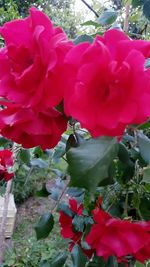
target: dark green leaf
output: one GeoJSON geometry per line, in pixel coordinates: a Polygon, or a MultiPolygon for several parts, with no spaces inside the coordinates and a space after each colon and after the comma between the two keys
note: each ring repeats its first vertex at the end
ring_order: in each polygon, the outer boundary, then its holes
{"type": "Polygon", "coordinates": [[[2,145],[2,147],[7,145],[11,143],[11,141],[3,137],[0,137],[0,148],[2,145]]]}
{"type": "Polygon", "coordinates": [[[47,184],[43,184],[42,189],[36,192],[36,196],[41,197],[48,197],[51,193],[47,190],[46,185],[47,184]]]}
{"type": "Polygon", "coordinates": [[[67,258],[67,254],[65,253],[61,254],[60,256],[60,254],[53,258],[53,259],[46,261],[46,260],[41,263],[40,266],[41,267],[63,267],[65,263],[67,258]]]}
{"type": "Polygon", "coordinates": [[[143,8],[143,12],[145,16],[149,21],[150,19],[150,0],[148,0],[144,2],[143,8]]]}
{"type": "Polygon", "coordinates": [[[54,219],[52,214],[50,213],[46,213],[42,215],[39,221],[35,227],[36,235],[37,236],[37,240],[46,238],[52,230],[54,225],[54,219]]]}
{"type": "Polygon", "coordinates": [[[31,160],[31,165],[34,166],[45,169],[46,168],[47,170],[48,166],[48,163],[43,160],[39,158],[36,158],[31,160]]]}
{"type": "Polygon", "coordinates": [[[139,208],[141,213],[144,220],[150,220],[150,199],[146,198],[148,197],[144,197],[139,200],[141,200],[139,208]]]}
{"type": "Polygon", "coordinates": [[[116,259],[116,257],[112,256],[110,256],[106,264],[106,267],[118,267],[118,263],[116,259]]]}
{"type": "Polygon", "coordinates": [[[23,163],[28,164],[30,163],[30,151],[26,149],[21,149],[18,154],[18,155],[20,159],[23,163]]]}
{"type": "Polygon", "coordinates": [[[83,26],[94,26],[96,28],[100,27],[100,24],[94,21],[90,20],[88,21],[87,21],[81,24],[83,26]]]}
{"type": "Polygon", "coordinates": [[[99,23],[103,26],[112,24],[117,18],[117,12],[113,10],[106,10],[98,19],[98,23],[99,23]]]}
{"type": "Polygon", "coordinates": [[[121,142],[119,144],[119,149],[118,154],[119,160],[123,162],[124,163],[128,163],[130,159],[128,150],[125,145],[121,142]]]}
{"type": "Polygon", "coordinates": [[[80,43],[85,42],[93,43],[93,41],[94,39],[90,36],[86,34],[84,34],[79,36],[74,40],[74,44],[76,45],[80,43]]]}
{"type": "Polygon", "coordinates": [[[85,267],[87,261],[87,257],[85,255],[82,251],[80,247],[77,245],[75,245],[72,250],[71,253],[72,263],[73,263],[72,267],[85,267]]]}
{"type": "Polygon", "coordinates": [[[94,192],[98,184],[104,180],[108,177],[108,171],[109,167],[112,162],[112,160],[116,157],[118,150],[118,145],[115,139],[103,137],[95,139],[90,139],[81,144],[79,147],[75,148],[71,148],[67,153],[67,157],[68,163],[69,165],[68,170],[71,176],[71,179],[70,186],[77,187],[85,188],[89,190],[94,192]]]}
{"type": "Polygon", "coordinates": [[[38,158],[43,156],[43,150],[39,147],[35,147],[34,152],[35,157],[37,157],[38,158]]]}
{"type": "Polygon", "coordinates": [[[77,147],[78,145],[78,141],[75,135],[71,134],[68,139],[66,145],[66,152],[72,147],[77,147]]]}
{"type": "Polygon", "coordinates": [[[139,131],[137,139],[140,152],[140,153],[142,157],[145,161],[146,162],[149,164],[150,164],[150,140],[147,136],[140,132],[139,131]]]}
{"type": "Polygon", "coordinates": [[[135,8],[139,6],[142,6],[144,4],[144,0],[132,0],[132,6],[135,8]]]}

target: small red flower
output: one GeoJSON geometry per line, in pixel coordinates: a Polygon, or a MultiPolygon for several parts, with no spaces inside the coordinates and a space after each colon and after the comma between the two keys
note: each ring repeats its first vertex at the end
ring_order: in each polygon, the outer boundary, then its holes
{"type": "Polygon", "coordinates": [[[73,228],[73,224],[72,222],[75,215],[82,216],[83,206],[82,204],[78,205],[77,201],[74,199],[69,199],[69,207],[72,212],[73,212],[73,216],[72,217],[65,214],[64,212],[60,211],[60,216],[59,221],[61,228],[61,235],[65,238],[67,238],[71,240],[69,248],[70,252],[72,250],[75,244],[78,244],[86,255],[90,258],[92,256],[93,252],[93,250],[86,250],[82,248],[81,243],[81,239],[83,235],[83,232],[75,232],[73,228]]]}
{"type": "Polygon", "coordinates": [[[13,155],[11,151],[7,149],[3,149],[5,150],[0,150],[0,180],[3,179],[7,182],[8,181],[13,178],[14,174],[13,172],[9,172],[9,168],[13,166],[13,155]]]}

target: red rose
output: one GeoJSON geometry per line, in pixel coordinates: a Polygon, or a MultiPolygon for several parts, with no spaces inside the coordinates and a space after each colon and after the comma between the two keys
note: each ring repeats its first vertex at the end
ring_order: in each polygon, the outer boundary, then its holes
{"type": "Polygon", "coordinates": [[[62,133],[66,130],[67,122],[63,115],[57,111],[51,108],[48,108],[42,111],[38,109],[34,109],[23,107],[19,105],[7,103],[3,103],[8,107],[5,109],[0,111],[0,124],[1,134],[9,139],[11,139],[17,143],[22,144],[22,147],[29,148],[40,145],[42,149],[53,148],[57,144],[60,139],[62,133]]]}
{"type": "Polygon", "coordinates": [[[84,232],[75,232],[73,228],[73,219],[75,215],[82,216],[83,216],[82,212],[83,210],[83,206],[82,204],[78,205],[77,201],[74,199],[69,199],[69,207],[72,212],[73,212],[73,216],[72,217],[66,214],[62,211],[60,211],[60,216],[59,221],[61,228],[61,235],[65,238],[67,238],[71,240],[69,248],[70,252],[72,250],[75,244],[78,244],[86,255],[90,258],[92,256],[93,252],[94,251],[90,249],[88,250],[83,249],[81,245],[81,240],[83,233],[84,232]]]}
{"type": "Polygon", "coordinates": [[[65,96],[65,108],[66,114],[71,116],[79,121],[82,127],[87,128],[91,133],[95,137],[102,135],[113,136],[118,136],[122,134],[126,126],[129,124],[141,123],[145,121],[150,114],[150,80],[149,71],[144,68],[145,58],[150,50],[150,42],[142,41],[132,41],[124,34],[117,30],[110,30],[105,33],[104,37],[97,36],[93,44],[83,43],[78,45],[70,50],[67,55],[65,60],[66,64],[67,83],[67,88],[65,96]],[[125,48],[127,44],[127,49],[125,48]]]}
{"type": "MultiPolygon", "coordinates": [[[[61,228],[61,235],[65,238],[69,238],[73,240],[76,239],[76,235],[78,236],[79,233],[73,231],[72,218],[64,213],[65,212],[60,211],[60,216],[59,220],[61,228]]],[[[76,215],[82,216],[83,205],[81,203],[78,207],[77,201],[74,199],[69,199],[69,207],[72,212],[76,215]]],[[[82,233],[80,233],[80,238],[78,239],[81,239],[82,233]]]]}
{"type": "Polygon", "coordinates": [[[139,261],[145,260],[150,257],[150,252],[149,248],[150,242],[150,234],[148,231],[147,227],[143,227],[142,223],[136,223],[111,217],[108,213],[98,208],[93,211],[93,218],[95,222],[86,238],[86,242],[91,246],[91,248],[96,250],[97,256],[101,256],[105,259],[113,255],[117,257],[120,261],[123,256],[131,255],[138,259],[139,261]]]}
{"type": "Polygon", "coordinates": [[[9,172],[9,168],[13,166],[13,155],[11,151],[6,149],[2,150],[0,150],[0,179],[4,179],[6,182],[13,178],[14,174],[11,170],[11,172],[9,172]]]}
{"type": "Polygon", "coordinates": [[[28,107],[33,107],[40,104],[41,108],[49,107],[53,107],[59,104],[63,98],[63,93],[64,87],[61,82],[61,76],[64,57],[73,44],[67,39],[67,38],[64,32],[58,27],[54,27],[52,23],[46,15],[35,8],[30,8],[30,16],[25,19],[20,19],[5,23],[3,27],[0,28],[0,33],[5,41],[5,47],[0,50],[0,95],[10,100],[28,107]]]}

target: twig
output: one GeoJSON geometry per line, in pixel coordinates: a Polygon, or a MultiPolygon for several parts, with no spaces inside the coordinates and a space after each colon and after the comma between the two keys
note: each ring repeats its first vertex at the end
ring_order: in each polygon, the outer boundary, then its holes
{"type": "Polygon", "coordinates": [[[62,192],[61,191],[61,196],[60,194],[59,198],[54,205],[51,210],[51,213],[55,212],[57,208],[57,207],[61,200],[67,188],[70,181],[70,179],[69,179],[62,192]]]}
{"type": "Polygon", "coordinates": [[[4,207],[3,211],[1,224],[0,227],[0,264],[4,263],[3,262],[4,253],[5,249],[5,235],[6,229],[7,217],[8,211],[9,197],[11,189],[12,181],[13,180],[11,180],[7,182],[6,191],[4,197],[4,204],[3,208],[4,207]]]}
{"type": "Polygon", "coordinates": [[[80,0],[88,7],[88,9],[94,13],[97,18],[99,17],[98,13],[84,0],[80,0]]]}
{"type": "Polygon", "coordinates": [[[126,32],[128,32],[129,24],[129,19],[130,9],[130,5],[128,4],[126,4],[125,9],[125,14],[124,27],[123,28],[124,32],[128,33],[126,32]]]}

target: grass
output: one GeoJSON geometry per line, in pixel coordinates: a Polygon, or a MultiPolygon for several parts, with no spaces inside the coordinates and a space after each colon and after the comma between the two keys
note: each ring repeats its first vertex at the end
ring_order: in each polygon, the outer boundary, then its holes
{"type": "Polygon", "coordinates": [[[12,240],[12,246],[6,251],[5,256],[5,263],[7,266],[16,267],[36,267],[40,266],[40,262],[43,260],[46,260],[51,258],[66,248],[67,250],[67,245],[65,241],[61,238],[60,234],[60,230],[59,226],[57,222],[53,230],[48,238],[44,240],[41,240],[37,241],[33,227],[36,222],[37,222],[38,218],[27,218],[20,222],[13,235],[12,240]]]}

